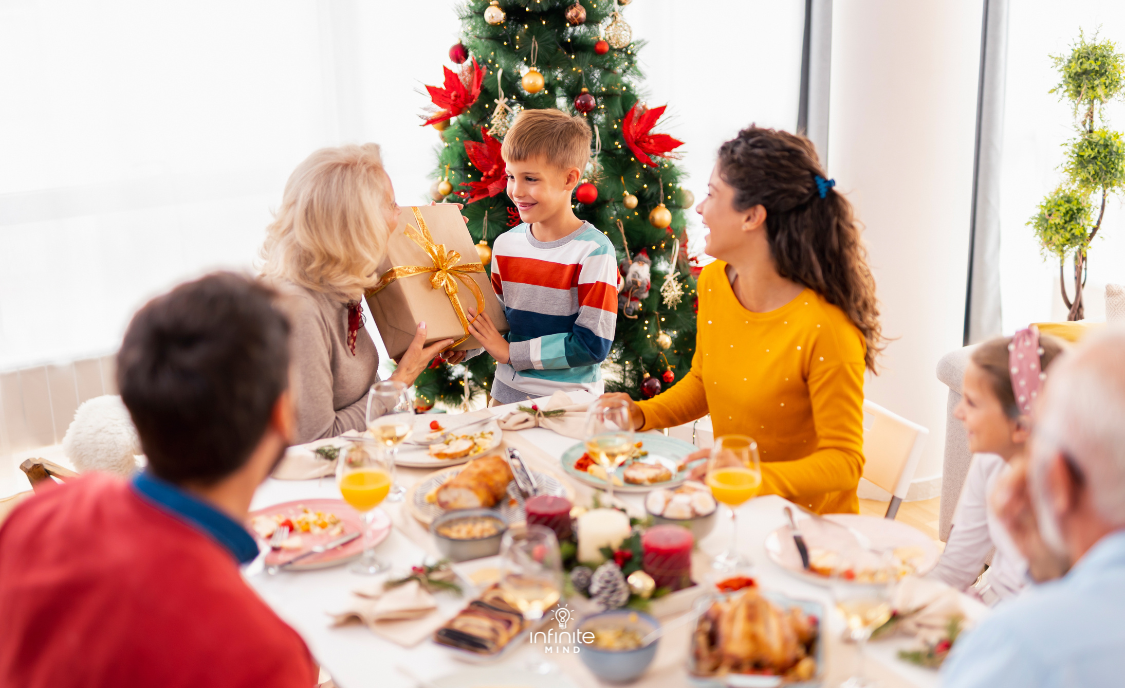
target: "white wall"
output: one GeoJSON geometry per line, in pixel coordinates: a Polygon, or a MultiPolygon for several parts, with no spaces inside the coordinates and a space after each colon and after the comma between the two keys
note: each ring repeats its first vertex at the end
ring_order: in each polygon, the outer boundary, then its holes
{"type": "MultiPolygon", "coordinates": [[[[1088,39],[1097,31],[1100,38],[1115,41],[1119,52],[1125,51],[1125,3],[1102,0],[1072,0],[1063,4],[1046,0],[1022,0],[1009,3],[1010,26],[1008,36],[1007,79],[1000,200],[1002,317],[1004,332],[1009,334],[1034,322],[1066,320],[1066,311],[1060,294],[1058,262],[1053,258],[1044,261],[1032,229],[1026,226],[1043,197],[1058,185],[1062,177],[1059,168],[1064,159],[1064,143],[1074,138],[1073,114],[1068,102],[1049,92],[1060,79],[1048,56],[1067,54],[1083,28],[1088,39]]],[[[1105,283],[1125,284],[1125,214],[1120,196],[1109,201],[1102,227],[1091,248],[1085,301],[1088,320],[1105,320],[1104,289],[1105,283]]],[[[1104,108],[1110,126],[1119,131],[1125,129],[1125,103],[1117,101],[1104,108]]],[[[1068,292],[1073,299],[1073,268],[1068,265],[1068,292]]]]}
{"type": "Polygon", "coordinates": [[[934,376],[939,357],[962,344],[982,7],[981,0],[960,0],[938,3],[906,3],[893,0],[850,0],[834,3],[829,152],[829,172],[837,181],[837,189],[847,193],[866,227],[865,236],[881,302],[883,333],[892,340],[881,361],[883,373],[866,384],[867,398],[930,429],[930,438],[917,473],[915,499],[937,495],[940,475],[947,389],[934,376]]]}

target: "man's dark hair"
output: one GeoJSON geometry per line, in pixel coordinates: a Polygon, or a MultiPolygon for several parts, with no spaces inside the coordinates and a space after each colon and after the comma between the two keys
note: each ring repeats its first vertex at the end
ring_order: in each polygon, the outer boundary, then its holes
{"type": "Polygon", "coordinates": [[[180,285],[167,294],[153,299],[135,314],[125,334],[117,359],[117,382],[123,401],[132,417],[152,473],[172,483],[196,482],[211,485],[241,468],[263,436],[276,401],[288,385],[288,320],[275,305],[278,294],[261,283],[237,274],[220,272],[180,285]]]}

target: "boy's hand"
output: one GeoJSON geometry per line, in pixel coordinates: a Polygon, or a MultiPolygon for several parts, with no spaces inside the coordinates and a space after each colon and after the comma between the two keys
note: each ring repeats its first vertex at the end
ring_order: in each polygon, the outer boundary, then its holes
{"type": "Polygon", "coordinates": [[[506,364],[510,362],[510,354],[509,343],[497,330],[486,313],[477,314],[473,308],[468,308],[467,312],[470,318],[469,327],[470,332],[490,355],[499,363],[506,364]]]}
{"type": "Polygon", "coordinates": [[[452,351],[444,352],[441,356],[446,363],[451,365],[455,365],[461,362],[465,357],[467,352],[462,350],[463,351],[452,351]]]}

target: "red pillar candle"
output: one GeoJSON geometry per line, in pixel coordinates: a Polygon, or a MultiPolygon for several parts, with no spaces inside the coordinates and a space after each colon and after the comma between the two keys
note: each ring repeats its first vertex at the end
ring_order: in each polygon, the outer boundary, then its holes
{"type": "Polygon", "coordinates": [[[674,591],[691,586],[691,553],[693,545],[693,538],[689,530],[680,526],[670,525],[659,525],[648,529],[642,538],[643,556],[643,570],[653,577],[657,587],[667,587],[674,591]]]}
{"type": "Polygon", "coordinates": [[[560,542],[571,537],[571,522],[570,513],[572,506],[571,502],[564,497],[547,495],[539,495],[529,498],[525,504],[526,518],[528,525],[541,525],[552,529],[560,542]]]}

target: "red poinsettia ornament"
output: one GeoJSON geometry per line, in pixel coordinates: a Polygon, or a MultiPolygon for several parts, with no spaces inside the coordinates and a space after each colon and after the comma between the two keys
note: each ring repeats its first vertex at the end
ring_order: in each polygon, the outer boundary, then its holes
{"type": "Polygon", "coordinates": [[[649,166],[657,167],[657,163],[649,156],[659,156],[668,157],[668,153],[684,143],[666,134],[650,134],[652,129],[667,107],[665,106],[648,109],[641,103],[636,103],[624,117],[622,127],[623,136],[627,145],[639,161],[649,166]]]}
{"type": "Polygon", "coordinates": [[[506,188],[506,165],[501,155],[501,143],[489,135],[486,128],[482,127],[483,142],[465,141],[464,145],[466,153],[470,161],[481,172],[481,179],[477,181],[462,182],[461,186],[468,186],[470,190],[469,203],[488,197],[492,197],[504,192],[506,188]]]}
{"type": "Polygon", "coordinates": [[[430,95],[433,103],[441,109],[425,122],[423,126],[450,119],[460,114],[473,105],[479,96],[483,79],[485,75],[485,70],[479,67],[474,57],[472,61],[472,68],[466,72],[465,79],[447,67],[444,67],[445,81],[444,88],[426,85],[426,88],[430,95]]]}

